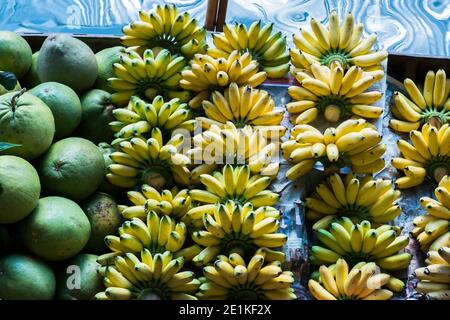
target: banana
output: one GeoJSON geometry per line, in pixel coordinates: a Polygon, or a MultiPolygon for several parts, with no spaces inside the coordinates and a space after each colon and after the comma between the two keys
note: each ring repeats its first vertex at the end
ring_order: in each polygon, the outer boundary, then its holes
{"type": "Polygon", "coordinates": [[[319,61],[323,64],[328,66],[337,61],[343,68],[347,69],[353,65],[366,68],[368,69],[379,66],[381,62],[385,60],[387,53],[383,51],[377,52],[373,51],[373,46],[376,40],[377,36],[374,34],[365,39],[361,39],[363,28],[362,24],[355,24],[353,14],[348,12],[341,26],[337,15],[331,12],[329,21],[328,28],[323,25],[315,19],[311,19],[310,24],[310,30],[304,29],[300,29],[299,33],[293,35],[293,40],[296,50],[291,50],[291,61],[294,67],[311,69],[311,60],[319,61]],[[305,60],[305,55],[311,55],[305,60]],[[297,50],[303,53],[296,53],[297,50]]]}
{"type": "MultiPolygon", "coordinates": [[[[350,258],[357,261],[371,261],[380,262],[386,269],[390,268],[394,268],[393,263],[397,258],[400,262],[398,269],[404,268],[407,261],[408,254],[395,258],[391,258],[408,245],[408,238],[404,236],[398,236],[397,231],[393,229],[388,225],[384,225],[376,229],[370,229],[371,225],[369,221],[365,220],[358,224],[354,224],[350,219],[343,217],[340,219],[334,218],[335,222],[330,223],[329,231],[327,230],[328,226],[318,227],[314,227],[319,241],[327,247],[314,246],[312,250],[311,256],[313,264],[320,264],[324,262],[333,263],[339,257],[350,258]]],[[[307,198],[306,206],[310,208],[310,203],[307,198]]],[[[316,213],[319,208],[315,208],[316,213]]]]}
{"type": "MultiPolygon", "coordinates": [[[[182,90],[178,82],[179,78],[176,76],[186,67],[186,62],[182,58],[175,55],[171,55],[167,49],[162,49],[155,57],[155,59],[149,58],[144,58],[137,52],[133,51],[129,51],[127,56],[123,55],[120,63],[116,63],[114,68],[115,76],[107,80],[112,88],[116,91],[111,97],[111,101],[120,106],[124,106],[129,103],[128,109],[121,109],[115,112],[118,120],[127,123],[127,121],[135,122],[138,120],[135,116],[130,119],[125,116],[125,110],[129,112],[133,112],[132,96],[137,96],[143,99],[153,99],[157,96],[165,93],[165,89],[180,91],[182,90]],[[134,56],[131,60],[128,56],[134,56]]],[[[143,118],[142,113],[139,118],[143,118]]],[[[169,98],[168,95],[164,98],[169,98]]]]}
{"type": "Polygon", "coordinates": [[[381,170],[384,166],[384,162],[381,158],[386,149],[385,145],[381,144],[381,135],[375,130],[370,127],[365,120],[361,119],[355,120],[351,119],[344,122],[336,128],[328,128],[323,134],[317,130],[308,125],[296,125],[291,132],[290,140],[283,142],[281,146],[284,158],[294,163],[295,170],[293,166],[288,172],[289,179],[295,179],[312,169],[312,165],[315,161],[319,161],[326,167],[340,166],[345,165],[345,162],[350,163],[352,168],[361,173],[371,173],[381,170]],[[312,146],[316,151],[312,153],[312,146]],[[308,160],[315,158],[313,162],[308,160]]]}
{"type": "Polygon", "coordinates": [[[194,274],[190,271],[180,272],[184,262],[184,258],[179,258],[173,259],[169,252],[152,254],[145,249],[140,253],[140,257],[127,253],[124,258],[120,256],[115,258],[115,264],[117,268],[110,266],[107,267],[104,279],[106,283],[110,283],[114,287],[109,287],[103,292],[97,293],[96,299],[119,299],[124,300],[142,298],[151,298],[166,299],[176,299],[177,295],[182,294],[184,299],[195,299],[194,295],[200,286],[200,282],[194,278],[194,274]],[[152,292],[149,296],[148,288],[153,290],[157,288],[157,293],[152,292]]]}
{"type": "MultiPolygon", "coordinates": [[[[271,159],[274,155],[275,143],[270,143],[260,130],[255,130],[250,126],[245,126],[242,131],[238,130],[232,122],[227,122],[222,130],[217,126],[213,126],[208,130],[193,138],[198,139],[202,138],[202,142],[201,153],[198,159],[200,161],[210,163],[209,158],[213,159],[217,163],[224,163],[240,165],[248,163],[248,167],[252,173],[257,173],[273,177],[278,171],[278,165],[271,163],[271,159]],[[265,169],[270,169],[266,174],[265,169]],[[213,131],[218,131],[219,135],[213,131]]],[[[217,166],[217,164],[211,164],[207,173],[211,173],[217,166]]],[[[244,183],[238,185],[239,188],[245,188],[247,182],[241,181],[244,183]]],[[[199,180],[195,177],[190,177],[194,183],[199,180]]],[[[189,153],[194,154],[196,149],[191,149],[189,153]]],[[[239,193],[243,192],[240,189],[239,193]]]]}
{"type": "MultiPolygon", "coordinates": [[[[261,21],[255,21],[248,29],[242,24],[236,24],[233,26],[227,25],[224,29],[223,35],[214,36],[213,41],[216,48],[220,50],[220,56],[227,58],[232,55],[236,51],[244,51],[249,52],[250,56],[258,57],[257,62],[260,70],[264,71],[271,77],[282,77],[287,73],[289,57],[286,53],[286,39],[279,33],[272,33],[272,24],[262,24],[261,21]]],[[[209,48],[208,53],[213,52],[215,48],[209,48]]]]}
{"type": "MultiPolygon", "coordinates": [[[[229,56],[226,64],[222,58],[213,58],[207,55],[196,55],[196,59],[191,64],[191,70],[182,70],[180,84],[182,88],[196,92],[198,94],[188,104],[193,108],[198,108],[201,104],[201,100],[207,98],[208,93],[213,92],[217,87],[226,88],[232,83],[236,83],[239,86],[249,85],[255,88],[265,81],[267,73],[263,71],[258,71],[258,62],[252,59],[251,55],[246,54],[248,58],[241,57],[238,51],[233,51],[229,56]]],[[[214,39],[218,39],[221,37],[215,36],[214,39]]]]}
{"type": "MultiPolygon", "coordinates": [[[[236,167],[234,170],[231,165],[226,164],[221,172],[217,171],[210,177],[205,177],[210,174],[201,175],[201,182],[206,184],[209,191],[195,189],[188,192],[193,201],[194,200],[204,204],[204,206],[208,206],[208,204],[227,203],[231,206],[235,203],[247,202],[257,208],[263,206],[269,206],[273,205],[277,202],[279,195],[271,191],[265,189],[270,184],[271,178],[256,175],[250,178],[250,169],[247,165],[236,167]]],[[[203,205],[190,210],[187,214],[191,216],[196,212],[202,212],[203,205]]]]}
{"type": "Polygon", "coordinates": [[[240,299],[264,299],[291,300],[297,298],[290,287],[294,281],[292,273],[281,269],[279,261],[270,262],[263,252],[253,255],[247,265],[243,258],[238,254],[234,253],[227,256],[223,255],[215,260],[214,264],[203,268],[204,281],[201,285],[197,294],[198,299],[222,300],[235,298],[240,299]]]}
{"type": "Polygon", "coordinates": [[[448,109],[445,108],[445,102],[448,100],[449,92],[446,88],[447,77],[444,70],[441,69],[436,72],[429,70],[425,77],[422,92],[412,79],[406,78],[404,84],[408,97],[398,94],[394,94],[394,104],[391,109],[397,121],[403,121],[399,122],[393,121],[390,125],[392,129],[402,132],[408,132],[412,130],[419,130],[421,125],[428,123],[438,129],[448,122],[448,109]]]}
{"type": "Polygon", "coordinates": [[[308,283],[308,289],[315,299],[320,300],[387,300],[392,298],[393,292],[387,289],[382,289],[388,282],[391,278],[387,273],[375,273],[377,267],[375,263],[362,264],[362,266],[355,265],[350,271],[347,262],[341,258],[336,261],[335,269],[324,265],[320,266],[319,271],[319,281],[310,279],[308,283]]]}
{"type": "Polygon", "coordinates": [[[439,249],[439,246],[446,246],[450,235],[448,231],[450,220],[450,209],[449,204],[445,195],[448,193],[448,187],[450,187],[447,183],[448,177],[444,176],[435,191],[438,201],[427,197],[421,197],[420,202],[421,206],[427,211],[426,215],[419,216],[414,219],[415,230],[414,235],[417,239],[422,249],[427,250],[435,250],[439,249]]]}
{"type": "MultiPolygon", "coordinates": [[[[226,89],[224,94],[217,92],[213,92],[213,103],[206,101],[203,102],[203,108],[210,119],[217,122],[220,126],[224,127],[232,123],[235,126],[249,125],[247,126],[256,126],[259,128],[265,128],[264,132],[274,135],[280,134],[283,135],[286,128],[279,126],[285,113],[281,110],[274,109],[274,103],[271,97],[264,91],[257,90],[247,86],[240,90],[236,83],[231,83],[229,87],[226,89]]],[[[199,117],[198,120],[202,123],[208,123],[207,118],[199,117]]]]}
{"type": "Polygon", "coordinates": [[[393,166],[402,171],[407,176],[398,178],[396,182],[399,188],[408,188],[419,185],[425,180],[427,176],[431,177],[438,181],[448,172],[448,163],[449,159],[446,150],[448,143],[441,139],[447,135],[447,130],[448,126],[444,126],[439,129],[425,124],[420,131],[414,130],[410,131],[411,144],[401,139],[397,142],[402,158],[394,158],[392,161],[393,166]]]}
{"type": "Polygon", "coordinates": [[[288,92],[293,99],[298,100],[287,104],[288,110],[297,123],[299,118],[304,118],[307,113],[318,108],[323,112],[326,119],[331,122],[337,122],[342,115],[349,115],[353,114],[365,118],[379,118],[382,113],[382,108],[370,105],[378,100],[382,97],[382,93],[377,91],[363,92],[373,84],[377,79],[373,76],[358,77],[359,69],[354,66],[344,73],[340,63],[333,61],[329,67],[325,66],[321,66],[317,63],[311,64],[311,73],[297,72],[296,77],[302,87],[293,86],[289,87],[288,92]]]}
{"type": "Polygon", "coordinates": [[[185,52],[188,59],[197,53],[202,53],[206,51],[206,38],[205,29],[197,27],[197,20],[191,19],[189,13],[185,12],[178,15],[177,8],[173,5],[166,5],[163,7],[158,5],[156,8],[148,12],[141,11],[139,15],[140,20],[133,21],[122,29],[124,36],[120,38],[124,45],[135,47],[139,52],[143,52],[145,49],[157,46],[174,51],[171,53],[185,52]],[[187,45],[194,40],[198,43],[195,49],[187,50],[187,45]]]}
{"type": "Polygon", "coordinates": [[[133,180],[135,185],[141,181],[145,183],[149,183],[157,188],[162,188],[167,183],[173,179],[182,185],[187,183],[186,176],[188,173],[186,166],[190,161],[187,157],[178,153],[183,141],[183,135],[177,134],[169,141],[167,145],[162,145],[162,134],[160,128],[153,128],[151,134],[156,138],[151,138],[146,141],[140,137],[131,139],[130,142],[118,139],[116,147],[122,156],[117,157],[117,152],[115,157],[120,162],[111,164],[108,169],[112,173],[106,176],[112,184],[126,185],[114,177],[121,176],[130,180],[129,186],[133,180]],[[127,164],[120,164],[124,157],[135,159],[134,163],[128,159],[127,164]],[[171,172],[173,177],[168,175],[167,172],[171,172]],[[180,175],[181,171],[184,175],[180,175]],[[138,162],[138,166],[135,162],[138,162]]]}
{"type": "Polygon", "coordinates": [[[387,270],[396,270],[405,268],[409,265],[411,258],[412,257],[410,253],[400,253],[395,255],[383,258],[376,260],[376,262],[382,269],[387,270]]]}

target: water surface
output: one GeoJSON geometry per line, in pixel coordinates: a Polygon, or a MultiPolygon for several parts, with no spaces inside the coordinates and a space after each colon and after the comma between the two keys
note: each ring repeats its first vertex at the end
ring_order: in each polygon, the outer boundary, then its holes
{"type": "MultiPolygon", "coordinates": [[[[227,22],[241,22],[249,24],[256,19],[274,22],[277,28],[285,33],[288,37],[300,27],[307,26],[310,18],[314,17],[323,22],[328,22],[327,12],[336,9],[342,18],[347,11],[352,11],[358,20],[364,24],[367,33],[378,32],[380,45],[392,52],[431,55],[450,56],[450,0],[304,0],[229,0],[227,22]]],[[[167,1],[143,0],[0,0],[0,29],[7,29],[22,32],[60,32],[119,35],[123,25],[136,18],[138,10],[148,9],[158,3],[163,4],[167,1]]],[[[207,0],[177,0],[166,2],[179,4],[181,10],[189,10],[199,21],[204,22],[207,0]]]]}

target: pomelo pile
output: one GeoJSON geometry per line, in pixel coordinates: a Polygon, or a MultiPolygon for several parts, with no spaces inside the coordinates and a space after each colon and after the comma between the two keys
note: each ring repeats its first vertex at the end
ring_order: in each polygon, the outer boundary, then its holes
{"type": "MultiPolygon", "coordinates": [[[[270,130],[284,134],[285,128],[280,124],[285,111],[277,109],[269,93],[257,88],[267,77],[251,54],[237,51],[216,59],[207,54],[206,30],[186,12],[178,14],[176,6],[167,5],[139,15],[141,20],[124,27],[123,45],[95,52],[81,40],[62,34],[50,35],[34,54],[26,40],[12,32],[0,31],[0,299],[151,299],[232,299],[295,299],[293,274],[280,266],[286,258],[280,248],[286,243],[287,235],[278,232],[281,213],[273,207],[280,195],[267,189],[278,170],[278,164],[269,164],[273,147],[270,130]],[[178,130],[192,134],[201,115],[208,117],[206,136],[231,125],[230,133],[248,143],[264,144],[256,154],[248,154],[243,166],[197,166],[180,150],[185,138],[178,130]],[[234,114],[229,117],[209,117],[213,113],[230,103],[234,114]],[[189,72],[194,61],[203,67],[200,76],[201,88],[189,72]],[[210,190],[209,185],[223,171],[225,185],[210,190]],[[223,193],[231,188],[237,189],[222,199],[209,191],[223,193]],[[207,101],[211,94],[211,101],[202,111],[190,109],[207,101]],[[215,68],[216,63],[223,65],[228,60],[228,74],[215,68]],[[221,272],[225,267],[227,275],[218,280],[209,274],[221,272]],[[213,290],[227,277],[231,277],[226,286],[213,290]],[[151,272],[151,276],[134,275],[141,272],[151,272]],[[218,228],[214,235],[209,231],[212,225],[218,228]],[[270,158],[260,162],[259,155],[270,158]],[[214,211],[220,212],[220,222],[214,211]]],[[[281,72],[286,75],[289,60],[284,41],[265,58],[283,54],[281,72]]],[[[261,29],[261,46],[272,32],[271,28],[261,29]]],[[[271,42],[280,36],[274,33],[271,42]]]]}
{"type": "Polygon", "coordinates": [[[67,35],[53,35],[48,37],[39,51],[33,53],[25,39],[12,32],[0,31],[0,70],[7,82],[0,86],[0,299],[92,299],[96,293],[104,290],[102,279],[97,272],[97,255],[107,251],[103,239],[106,235],[115,233],[122,222],[116,201],[111,195],[118,190],[105,181],[106,160],[105,149],[97,145],[101,142],[110,142],[114,137],[108,123],[113,120],[110,88],[105,83],[111,72],[111,64],[118,61],[122,47],[108,48],[96,54],[84,43],[67,35]]]}
{"type": "MultiPolygon", "coordinates": [[[[271,95],[259,87],[267,77],[282,78],[289,71],[297,82],[287,90],[293,100],[286,105],[292,124],[289,139],[280,145],[286,160],[292,164],[284,176],[292,181],[311,172],[318,161],[322,163],[328,176],[305,201],[306,219],[314,223],[318,245],[312,246],[310,261],[320,268],[310,276],[309,290],[316,299],[387,299],[404,290],[404,283],[389,273],[408,267],[412,256],[404,251],[409,237],[400,236],[401,228],[389,224],[402,212],[397,203],[400,193],[389,180],[371,178],[385,167],[383,138],[370,120],[380,118],[384,109],[373,104],[383,96],[381,92],[368,90],[385,75],[381,65],[388,52],[372,50],[376,35],[361,39],[362,25],[354,23],[352,13],[347,14],[341,28],[336,12],[331,13],[328,29],[312,18],[311,31],[301,30],[294,38],[295,50],[286,51],[286,39],[269,24],[256,21],[247,29],[244,25],[224,26],[224,32],[213,36],[214,47],[206,44],[206,30],[185,12],[179,14],[175,5],[157,6],[123,28],[122,45],[95,53],[84,42],[67,35],[50,35],[34,54],[26,41],[16,33],[0,31],[0,299],[251,299],[295,300],[293,272],[284,271],[286,235],[279,230],[283,214],[275,206],[281,195],[269,189],[281,166],[272,160],[287,128],[282,123],[286,110],[277,107],[271,95]],[[315,119],[323,114],[327,121],[340,123],[321,132],[314,125],[315,119]],[[353,172],[344,177],[334,172],[350,167],[353,172]],[[371,277],[379,267],[388,272],[376,276],[371,277]]],[[[441,235],[437,243],[448,242],[450,188],[439,188],[439,202],[424,198],[430,216],[415,221],[417,237],[424,247],[441,235]]],[[[440,75],[440,101],[445,92],[445,76],[440,75]]],[[[439,135],[430,129],[431,138],[439,135]]]]}

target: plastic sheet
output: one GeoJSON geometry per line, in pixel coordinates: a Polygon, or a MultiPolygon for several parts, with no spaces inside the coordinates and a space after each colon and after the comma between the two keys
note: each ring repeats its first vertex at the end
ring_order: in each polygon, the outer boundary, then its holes
{"type": "MultiPolygon", "coordinates": [[[[280,164],[280,171],[272,186],[272,190],[280,193],[281,197],[276,207],[283,213],[280,230],[288,236],[288,240],[283,249],[286,255],[285,267],[293,272],[296,278],[295,288],[298,299],[302,300],[313,299],[309,293],[306,286],[310,273],[310,267],[308,261],[308,249],[312,241],[307,229],[312,227],[305,222],[305,208],[302,201],[325,177],[320,166],[316,166],[312,172],[295,181],[290,181],[285,178],[286,171],[292,165],[279,155],[280,164]]],[[[392,93],[397,90],[404,90],[393,83],[389,83],[386,77],[372,87],[385,93],[383,98],[376,105],[384,108],[383,116],[374,123],[383,136],[382,142],[388,146],[384,157],[386,165],[382,171],[373,176],[380,177],[394,181],[398,171],[390,165],[391,159],[399,154],[396,144],[397,139],[408,139],[408,137],[397,134],[389,128],[389,120],[391,116],[389,109],[392,93]]],[[[408,235],[413,228],[412,221],[415,216],[425,213],[418,202],[421,196],[432,196],[436,183],[428,179],[425,183],[418,187],[401,191],[402,195],[398,202],[402,208],[402,214],[392,223],[402,228],[402,235],[408,235]]],[[[395,295],[393,299],[416,299],[414,292],[414,280],[410,276],[416,268],[424,265],[424,255],[418,247],[415,239],[410,238],[410,242],[405,250],[411,253],[413,257],[409,268],[392,274],[408,282],[406,291],[395,295]]],[[[261,87],[271,93],[275,101],[277,107],[284,107],[286,103],[290,101],[286,84],[274,84],[261,87]]],[[[337,126],[337,124],[318,119],[312,124],[321,130],[331,126],[337,126]]],[[[287,112],[283,124],[289,129],[281,141],[286,141],[289,137],[289,131],[293,126],[289,120],[289,116],[287,112]]],[[[387,61],[383,65],[386,74],[387,61]]],[[[348,169],[341,172],[346,173],[348,169]]]]}

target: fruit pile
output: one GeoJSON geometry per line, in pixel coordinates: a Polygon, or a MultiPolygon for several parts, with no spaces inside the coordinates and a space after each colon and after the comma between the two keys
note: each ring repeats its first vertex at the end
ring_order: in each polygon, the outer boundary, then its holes
{"type": "Polygon", "coordinates": [[[295,49],[286,51],[286,38],[271,25],[256,20],[247,28],[244,24],[224,25],[224,31],[213,35],[211,47],[207,45],[206,32],[187,12],[179,13],[175,5],[156,5],[153,10],[139,12],[139,19],[124,26],[120,46],[105,49],[96,53],[82,41],[67,35],[50,35],[34,54],[25,39],[11,32],[0,31],[0,57],[11,57],[0,61],[0,299],[81,299],[122,300],[265,299],[288,300],[297,299],[294,274],[287,270],[283,248],[289,238],[281,231],[283,212],[276,206],[282,194],[272,190],[272,183],[279,175],[281,165],[277,155],[280,148],[288,166],[281,179],[295,180],[322,166],[326,177],[304,200],[307,221],[313,223],[310,262],[314,269],[307,285],[312,296],[321,300],[351,299],[386,300],[405,288],[394,272],[408,268],[412,255],[404,249],[410,240],[392,221],[401,214],[399,189],[419,185],[429,176],[439,181],[435,199],[423,197],[420,202],[428,214],[415,218],[413,234],[424,250],[430,250],[426,268],[416,270],[417,290],[431,299],[449,298],[448,261],[450,206],[449,164],[448,86],[444,70],[427,74],[423,95],[410,79],[404,83],[411,100],[399,92],[394,95],[392,129],[410,133],[411,143],[399,139],[400,156],[392,160],[392,165],[405,174],[394,182],[372,176],[385,168],[384,154],[387,148],[375,123],[384,110],[375,104],[384,94],[372,88],[384,77],[383,63],[388,53],[374,50],[376,35],[362,38],[363,29],[349,12],[341,25],[336,12],[331,13],[328,27],[312,18],[310,30],[302,29],[293,38],[295,49]],[[280,108],[269,93],[259,86],[268,78],[286,77],[289,71],[295,82],[287,91],[292,100],[280,108]],[[68,279],[76,272],[80,277],[79,286],[72,287],[68,279]],[[316,124],[321,117],[329,124],[324,128],[316,124]],[[293,125],[283,125],[287,115],[293,125]]]}
{"type": "Polygon", "coordinates": [[[0,109],[1,244],[2,255],[7,254],[0,261],[0,298],[119,299],[294,299],[292,273],[281,268],[286,257],[280,249],[288,237],[278,231],[282,213],[273,207],[280,196],[267,188],[280,169],[278,163],[271,163],[276,143],[285,130],[281,123],[285,111],[276,107],[269,93],[256,88],[270,75],[285,74],[290,66],[284,38],[272,33],[272,25],[254,24],[248,34],[248,41],[226,52],[220,50],[219,34],[215,40],[218,49],[206,47],[206,30],[186,13],[178,13],[176,5],[157,6],[149,12],[140,12],[138,19],[123,28],[122,46],[106,49],[95,54],[85,43],[66,35],[51,35],[34,55],[24,39],[10,32],[0,33],[1,49],[19,60],[0,62],[2,87],[0,109]],[[80,268],[82,287],[69,288],[66,281],[73,266],[80,268]],[[27,276],[19,279],[14,272],[19,266],[27,276]],[[200,150],[202,164],[194,162],[200,150]],[[210,156],[221,157],[203,164],[210,156]],[[206,131],[191,136],[200,127],[206,131]],[[223,161],[226,156],[233,158],[229,164],[223,161]]]}

